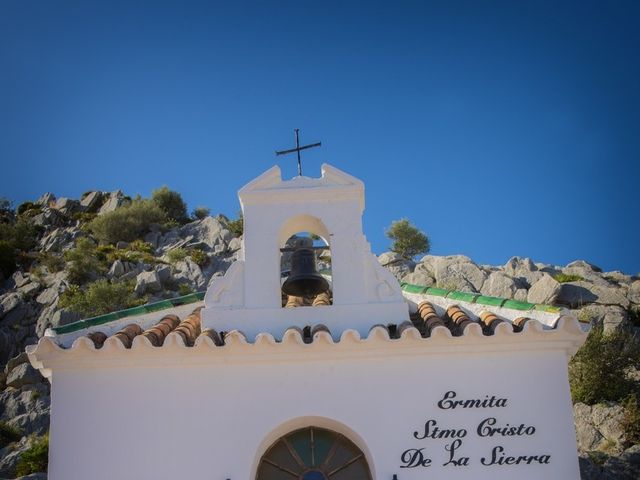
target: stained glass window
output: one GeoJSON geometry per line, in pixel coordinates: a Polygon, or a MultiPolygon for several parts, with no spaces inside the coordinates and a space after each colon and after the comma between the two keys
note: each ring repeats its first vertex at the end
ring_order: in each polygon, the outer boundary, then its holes
{"type": "Polygon", "coordinates": [[[258,469],[257,480],[372,480],[369,468],[363,453],[355,444],[342,435],[332,431],[315,427],[308,427],[288,434],[281,438],[272,445],[262,457],[258,469]]]}

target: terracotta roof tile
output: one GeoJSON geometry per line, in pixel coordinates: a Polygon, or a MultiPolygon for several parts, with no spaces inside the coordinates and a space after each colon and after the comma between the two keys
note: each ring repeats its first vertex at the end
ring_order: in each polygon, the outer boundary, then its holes
{"type": "Polygon", "coordinates": [[[453,336],[458,336],[462,335],[464,331],[467,326],[473,323],[478,323],[473,320],[457,305],[452,305],[447,309],[446,314],[449,320],[451,325],[449,327],[452,332],[453,336]]]}
{"type": "Polygon", "coordinates": [[[522,331],[526,323],[527,323],[533,320],[527,317],[519,317],[515,319],[512,322],[514,329],[515,332],[519,332],[522,331]]]}
{"type": "Polygon", "coordinates": [[[203,331],[200,335],[200,337],[207,337],[211,339],[214,343],[216,346],[220,346],[224,345],[224,342],[223,335],[212,329],[208,329],[203,331]]]}
{"type": "Polygon", "coordinates": [[[153,346],[162,346],[167,335],[179,325],[180,319],[176,315],[170,314],[164,316],[156,325],[145,331],[142,335],[148,339],[153,346]]]}
{"type": "Polygon", "coordinates": [[[133,340],[135,337],[143,333],[141,327],[135,323],[131,323],[112,336],[116,338],[127,348],[131,348],[133,340]]]}
{"type": "Polygon", "coordinates": [[[189,315],[171,332],[180,335],[187,346],[193,346],[197,337],[201,334],[201,326],[200,311],[202,307],[199,307],[189,315]]]}
{"type": "Polygon", "coordinates": [[[430,302],[424,301],[418,307],[418,312],[423,322],[422,328],[418,328],[425,336],[429,336],[434,328],[438,326],[442,327],[446,327],[445,322],[436,312],[434,306],[430,302]]]}
{"type": "Polygon", "coordinates": [[[502,323],[507,323],[502,319],[500,318],[492,312],[484,311],[480,315],[480,319],[483,326],[483,330],[486,335],[490,335],[494,333],[498,325],[502,323]]]}
{"type": "MultiPolygon", "coordinates": [[[[432,336],[437,328],[447,329],[452,337],[467,336],[466,327],[474,323],[482,327],[482,333],[486,336],[531,330],[540,331],[557,327],[557,325],[543,325],[531,317],[505,317],[505,312],[499,307],[484,307],[492,310],[473,309],[463,301],[457,300],[455,304],[444,299],[441,305],[437,300],[420,300],[409,321],[374,325],[369,331],[366,338],[383,336],[391,340],[401,339],[406,336],[428,338],[432,336]],[[503,324],[507,327],[498,328],[503,324]],[[531,325],[525,328],[530,321],[531,325]]],[[[169,335],[179,336],[184,345],[190,347],[195,345],[199,336],[208,337],[216,347],[225,346],[227,336],[231,344],[242,338],[249,343],[241,331],[223,332],[210,329],[202,331],[200,312],[200,306],[181,320],[176,314],[166,314],[154,325],[144,330],[137,323],[130,323],[110,337],[118,339],[126,349],[132,348],[136,336],[144,336],[152,347],[163,347],[169,335]]],[[[326,325],[316,324],[302,327],[292,326],[286,330],[282,336],[271,340],[280,343],[296,338],[305,344],[311,344],[319,337],[336,339],[326,325]]],[[[330,293],[323,293],[314,298],[288,297],[286,303],[287,307],[309,306],[313,302],[314,306],[331,305],[330,293]]],[[[84,334],[97,349],[101,348],[107,339],[107,334],[99,330],[84,334]]]]}
{"type": "Polygon", "coordinates": [[[94,346],[98,349],[102,347],[107,338],[107,334],[97,331],[99,332],[94,332],[87,334],[87,338],[93,342],[94,346]]]}

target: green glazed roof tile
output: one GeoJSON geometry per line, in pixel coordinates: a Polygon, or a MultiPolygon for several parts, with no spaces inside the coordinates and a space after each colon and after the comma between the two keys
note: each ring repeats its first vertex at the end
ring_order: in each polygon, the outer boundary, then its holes
{"type": "Polygon", "coordinates": [[[494,306],[501,307],[506,301],[506,299],[501,298],[497,297],[485,296],[481,295],[476,298],[475,303],[490,306],[494,306]]]}
{"type": "Polygon", "coordinates": [[[165,301],[162,301],[146,305],[145,307],[148,312],[153,312],[165,309],[174,306],[172,302],[168,300],[163,300],[165,301]]]}
{"type": "Polygon", "coordinates": [[[506,300],[503,305],[504,308],[516,309],[517,310],[522,310],[524,311],[533,309],[535,306],[535,304],[531,303],[513,300],[506,300]]]}
{"type": "Polygon", "coordinates": [[[60,334],[71,333],[72,332],[86,327],[83,320],[76,322],[58,327],[54,328],[54,330],[56,334],[60,334]]]}
{"type": "Polygon", "coordinates": [[[497,297],[486,296],[467,292],[451,291],[444,289],[433,287],[426,287],[402,282],[401,285],[402,290],[410,293],[414,293],[418,294],[423,293],[430,295],[444,297],[454,300],[458,300],[483,305],[507,308],[524,311],[535,309],[535,310],[550,313],[558,313],[562,311],[562,308],[549,305],[535,304],[527,302],[497,297]]]}
{"type": "Polygon", "coordinates": [[[409,293],[417,293],[415,294],[425,293],[426,287],[405,283],[403,283],[401,289],[409,293]]]}
{"type": "Polygon", "coordinates": [[[536,304],[534,308],[535,310],[540,311],[551,313],[559,313],[563,310],[562,309],[561,307],[552,306],[550,305],[536,304]]]}
{"type": "Polygon", "coordinates": [[[474,302],[479,295],[480,294],[468,293],[470,292],[465,292],[451,291],[447,296],[448,300],[449,299],[464,301],[470,303],[474,303],[474,302]]]}
{"type": "Polygon", "coordinates": [[[449,290],[440,288],[433,287],[430,287],[426,288],[426,293],[430,295],[437,296],[446,297],[450,292],[449,290]]]}
{"type": "Polygon", "coordinates": [[[200,301],[204,298],[205,292],[199,292],[180,297],[161,301],[110,313],[82,320],[52,329],[56,334],[64,334],[73,332],[93,326],[102,325],[119,319],[136,316],[163,310],[200,301]]]}

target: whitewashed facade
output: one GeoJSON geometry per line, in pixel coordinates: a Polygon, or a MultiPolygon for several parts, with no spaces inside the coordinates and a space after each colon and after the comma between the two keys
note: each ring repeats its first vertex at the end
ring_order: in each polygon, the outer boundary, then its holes
{"type": "MultiPolygon", "coordinates": [[[[54,480],[129,480],[140,479],[257,480],[270,447],[286,434],[309,427],[340,434],[356,446],[373,480],[473,479],[578,480],[579,474],[566,364],[585,338],[575,318],[535,311],[519,333],[511,326],[518,312],[488,307],[503,320],[489,335],[475,320],[456,336],[446,326],[434,326],[427,337],[412,326],[395,335],[387,325],[405,323],[420,301],[429,301],[442,316],[453,301],[420,294],[403,294],[395,279],[378,265],[362,233],[361,218],[364,207],[364,187],[360,181],[326,164],[321,179],[298,178],[282,182],[278,168],[271,169],[239,191],[245,219],[244,256],[208,291],[200,315],[203,329],[227,332],[221,345],[202,333],[190,346],[175,331],[168,334],[161,346],[155,346],[143,335],[135,336],[129,348],[113,335],[98,349],[82,330],[70,336],[50,334],[28,352],[31,361],[52,383],[49,479],[54,480]],[[331,248],[333,301],[331,306],[282,309],[280,302],[279,250],[291,233],[310,230],[325,239],[331,248]],[[327,326],[306,340],[300,329],[318,324],[327,326]]],[[[317,466],[281,474],[282,480],[355,479],[346,465],[332,472],[317,466]]],[[[481,315],[480,306],[459,301],[458,305],[473,321],[481,315]]],[[[168,312],[157,312],[156,318],[144,317],[144,329],[168,312]]]]}

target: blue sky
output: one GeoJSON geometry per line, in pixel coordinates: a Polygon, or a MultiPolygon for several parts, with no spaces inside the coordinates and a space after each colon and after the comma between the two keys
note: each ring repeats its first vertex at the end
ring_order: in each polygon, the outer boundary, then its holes
{"type": "Polygon", "coordinates": [[[0,194],[18,203],[36,198],[45,191],[76,198],[91,188],[146,195],[163,184],[182,193],[190,208],[205,204],[214,213],[233,215],[238,211],[237,189],[272,165],[279,164],[286,178],[296,175],[295,157],[274,157],[274,150],[293,146],[293,128],[301,128],[302,142],[322,141],[323,146],[303,155],[303,173],[317,177],[324,161],[363,179],[366,186],[365,232],[376,254],[389,246],[383,230],[395,219],[407,217],[430,236],[434,255],[465,253],[478,263],[502,264],[515,255],[561,265],[582,257],[606,270],[640,273],[640,205],[638,194],[640,172],[640,3],[635,1],[413,2],[195,2],[191,1],[115,2],[3,0],[0,4],[0,194]]]}

